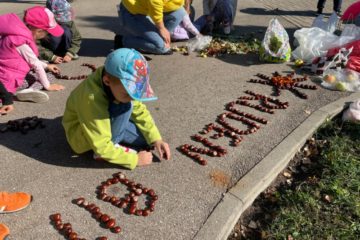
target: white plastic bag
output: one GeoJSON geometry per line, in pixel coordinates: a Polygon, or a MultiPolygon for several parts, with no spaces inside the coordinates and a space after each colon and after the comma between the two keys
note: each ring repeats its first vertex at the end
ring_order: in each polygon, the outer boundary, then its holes
{"type": "Polygon", "coordinates": [[[317,27],[326,31],[332,33],[336,30],[340,17],[334,11],[327,21],[324,20],[324,15],[320,15],[316,18],[315,19],[311,27],[317,27]]]}
{"type": "Polygon", "coordinates": [[[210,43],[213,37],[209,36],[200,35],[188,41],[187,46],[189,52],[200,51],[207,47],[210,43]]]}
{"type": "Polygon", "coordinates": [[[342,120],[345,121],[354,121],[352,122],[360,121],[360,99],[350,104],[349,108],[343,113],[342,120]]]}
{"type": "Polygon", "coordinates": [[[291,50],[289,42],[289,38],[287,33],[285,29],[277,19],[271,19],[260,48],[259,51],[260,56],[260,60],[268,62],[285,62],[290,60],[291,54],[291,50]]]}
{"type": "Polygon", "coordinates": [[[333,48],[340,47],[348,43],[353,41],[355,37],[352,34],[351,36],[345,35],[340,37],[333,34],[317,27],[312,28],[303,28],[299,30],[295,31],[294,36],[299,46],[293,51],[292,55],[294,59],[302,59],[306,63],[311,63],[313,59],[317,57],[321,57],[325,56],[328,50],[333,48]]]}
{"type": "Polygon", "coordinates": [[[321,84],[324,87],[332,90],[347,91],[353,92],[358,91],[360,91],[360,80],[359,73],[355,71],[348,69],[342,69],[338,70],[330,69],[324,72],[323,76],[323,80],[321,84]]]}

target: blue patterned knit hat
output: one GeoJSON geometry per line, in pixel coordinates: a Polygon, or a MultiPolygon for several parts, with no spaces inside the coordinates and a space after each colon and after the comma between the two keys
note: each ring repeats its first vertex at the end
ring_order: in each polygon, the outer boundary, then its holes
{"type": "Polygon", "coordinates": [[[61,23],[66,22],[68,22],[72,20],[72,10],[71,5],[66,1],[68,0],[47,0],[46,5],[47,8],[51,10],[54,14],[56,20],[61,23]]]}

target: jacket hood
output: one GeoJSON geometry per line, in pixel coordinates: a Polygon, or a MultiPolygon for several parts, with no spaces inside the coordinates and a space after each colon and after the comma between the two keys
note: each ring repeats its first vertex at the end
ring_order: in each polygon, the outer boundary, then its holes
{"type": "MultiPolygon", "coordinates": [[[[8,14],[2,15],[0,15],[0,35],[3,36],[17,36],[22,37],[29,40],[29,41],[33,42],[34,40],[31,32],[27,27],[16,14],[12,13],[8,14]]],[[[17,46],[23,44],[23,42],[22,42],[17,43],[16,41],[12,42],[17,46]]]]}

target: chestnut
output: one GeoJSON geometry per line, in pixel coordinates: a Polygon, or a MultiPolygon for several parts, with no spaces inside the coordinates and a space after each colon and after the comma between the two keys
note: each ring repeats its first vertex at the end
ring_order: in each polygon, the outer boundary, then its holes
{"type": "Polygon", "coordinates": [[[149,215],[150,214],[150,210],[149,209],[145,209],[144,211],[143,209],[142,216],[144,216],[145,217],[149,215]]]}
{"type": "Polygon", "coordinates": [[[100,220],[102,216],[102,213],[100,212],[96,213],[94,213],[93,216],[96,220],[100,220]]]}
{"type": "Polygon", "coordinates": [[[61,230],[63,229],[63,224],[60,223],[60,224],[55,225],[55,228],[60,231],[61,230]]]}
{"type": "Polygon", "coordinates": [[[73,232],[71,233],[70,233],[68,237],[70,239],[68,240],[73,240],[77,239],[77,233],[73,232]]]}
{"type": "Polygon", "coordinates": [[[114,219],[109,219],[106,223],[106,228],[113,228],[115,226],[116,222],[114,219]]]}
{"type": "Polygon", "coordinates": [[[153,189],[150,189],[148,192],[148,193],[152,198],[155,194],[155,193],[153,189]]]}
{"type": "Polygon", "coordinates": [[[100,208],[98,207],[96,207],[92,209],[91,212],[91,213],[96,214],[100,212],[100,208]]]}
{"type": "Polygon", "coordinates": [[[125,208],[127,206],[128,202],[121,200],[123,201],[119,201],[121,202],[117,205],[119,208],[125,208]]]}
{"type": "Polygon", "coordinates": [[[61,214],[59,213],[57,213],[52,215],[51,214],[50,219],[53,221],[61,220],[61,214]]]}
{"type": "Polygon", "coordinates": [[[120,226],[116,226],[111,229],[114,233],[120,233],[121,231],[121,227],[120,226]]]}
{"type": "Polygon", "coordinates": [[[72,228],[72,225],[70,223],[66,223],[64,224],[63,225],[64,230],[65,229],[72,228]]]}
{"type": "Polygon", "coordinates": [[[135,196],[131,198],[131,202],[135,203],[138,202],[138,198],[139,197],[135,196]]]}
{"type": "Polygon", "coordinates": [[[105,215],[102,215],[101,220],[101,222],[105,223],[110,220],[110,218],[107,214],[103,214],[105,215]]]}
{"type": "Polygon", "coordinates": [[[81,197],[77,199],[76,198],[75,203],[79,206],[80,206],[84,203],[85,199],[82,197],[81,197]]]}
{"type": "Polygon", "coordinates": [[[134,204],[130,206],[129,212],[130,214],[134,214],[136,210],[136,204],[135,206],[134,204]]]}
{"type": "Polygon", "coordinates": [[[62,222],[59,218],[59,220],[54,221],[54,225],[57,225],[62,223],[62,222]]]}

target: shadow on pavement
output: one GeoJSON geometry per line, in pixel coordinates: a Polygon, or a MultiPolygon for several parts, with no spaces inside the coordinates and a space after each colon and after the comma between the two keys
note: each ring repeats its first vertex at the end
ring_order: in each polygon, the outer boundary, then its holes
{"type": "Polygon", "coordinates": [[[114,41],[112,40],[102,39],[88,38],[84,38],[82,39],[81,48],[79,54],[80,56],[91,57],[105,57],[110,53],[114,46],[114,41]]]}
{"type": "MultiPolygon", "coordinates": [[[[91,25],[91,27],[96,28],[102,29],[109,30],[112,32],[118,32],[119,28],[120,28],[119,23],[118,17],[114,16],[85,16],[81,17],[78,17],[76,18],[80,19],[85,22],[89,25],[91,25]]],[[[115,5],[113,8],[115,13],[117,11],[115,5]]]]}
{"type": "Polygon", "coordinates": [[[81,168],[119,168],[119,166],[102,161],[95,161],[92,157],[92,152],[88,152],[84,154],[77,155],[72,151],[67,142],[63,128],[61,124],[61,117],[53,119],[42,119],[46,127],[42,129],[38,128],[31,130],[25,135],[18,132],[7,132],[1,134],[0,144],[14,151],[41,162],[47,164],[66,167],[81,168]]]}
{"type": "MultiPolygon", "coordinates": [[[[305,11],[293,10],[295,11],[284,10],[277,8],[270,10],[262,8],[244,8],[246,9],[241,9],[240,12],[255,15],[286,15],[295,16],[293,15],[302,16],[309,16],[314,17],[316,12],[315,11],[308,11],[310,10],[305,11]]],[[[314,6],[314,9],[316,9],[316,6],[314,6]]]]}

